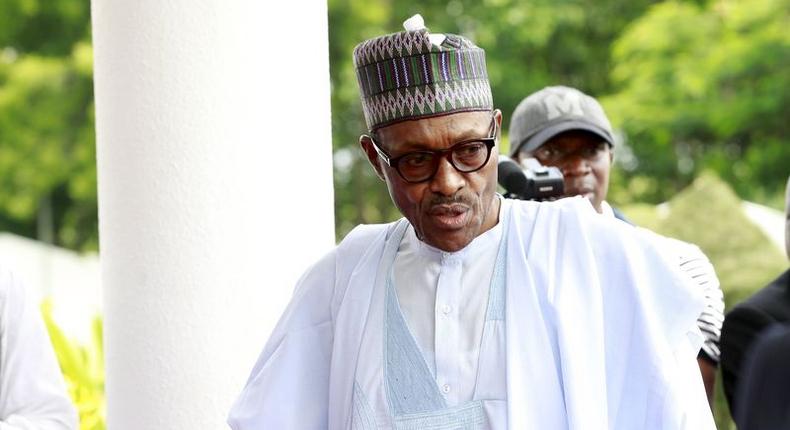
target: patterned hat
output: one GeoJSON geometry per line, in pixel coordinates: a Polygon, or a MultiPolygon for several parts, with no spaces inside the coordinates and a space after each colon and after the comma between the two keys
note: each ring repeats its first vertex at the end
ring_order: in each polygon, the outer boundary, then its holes
{"type": "Polygon", "coordinates": [[[368,129],[372,130],[402,121],[469,111],[484,111],[494,109],[486,68],[484,51],[462,36],[447,34],[430,34],[423,24],[420,16],[416,15],[405,23],[406,31],[387,35],[368,40],[356,46],[353,55],[360,90],[363,109],[368,129]]]}
{"type": "Polygon", "coordinates": [[[549,140],[561,133],[572,130],[583,130],[596,134],[610,144],[614,144],[613,132],[610,123],[598,101],[592,97],[574,88],[563,86],[550,86],[530,95],[520,102],[513,113],[510,122],[509,135],[511,151],[511,157],[520,152],[531,153],[549,140]]]}

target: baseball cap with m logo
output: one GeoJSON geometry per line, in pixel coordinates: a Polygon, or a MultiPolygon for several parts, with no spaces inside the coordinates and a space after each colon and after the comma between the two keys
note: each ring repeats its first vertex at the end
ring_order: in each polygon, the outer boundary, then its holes
{"type": "Polygon", "coordinates": [[[511,155],[513,156],[520,152],[530,153],[555,136],[563,132],[573,130],[582,130],[591,132],[599,136],[611,145],[615,144],[611,125],[600,103],[593,98],[576,89],[564,86],[550,86],[532,94],[520,102],[516,108],[511,118],[509,132],[511,155]]]}

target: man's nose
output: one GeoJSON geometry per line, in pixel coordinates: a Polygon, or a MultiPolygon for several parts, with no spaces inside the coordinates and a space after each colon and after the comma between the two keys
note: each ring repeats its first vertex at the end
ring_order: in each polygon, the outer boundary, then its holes
{"type": "Polygon", "coordinates": [[[451,196],[464,187],[466,183],[466,179],[463,173],[458,171],[450,162],[447,157],[443,157],[439,160],[439,164],[436,173],[430,182],[430,190],[435,193],[447,196],[451,196]]]}
{"type": "Polygon", "coordinates": [[[564,158],[561,164],[561,172],[566,176],[579,176],[587,174],[591,171],[591,169],[589,161],[578,153],[573,153],[564,158]]]}

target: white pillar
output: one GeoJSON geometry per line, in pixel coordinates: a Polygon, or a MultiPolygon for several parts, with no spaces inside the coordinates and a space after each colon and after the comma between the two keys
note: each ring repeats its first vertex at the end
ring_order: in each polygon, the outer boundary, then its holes
{"type": "Polygon", "coordinates": [[[301,272],[334,244],[326,2],[270,2],[258,0],[93,0],[92,5],[97,119],[100,237],[105,320],[108,424],[112,430],[179,429],[189,430],[226,428],[225,419],[274,323],[282,311],[301,272]]]}

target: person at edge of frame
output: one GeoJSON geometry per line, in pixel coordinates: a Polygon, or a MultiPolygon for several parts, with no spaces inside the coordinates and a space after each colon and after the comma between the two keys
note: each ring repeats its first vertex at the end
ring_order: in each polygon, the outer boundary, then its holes
{"type": "Polygon", "coordinates": [[[64,379],[38,307],[21,278],[4,264],[0,263],[0,430],[75,430],[79,428],[77,411],[68,395],[64,379]]]}
{"type": "MultiPolygon", "coordinates": [[[[780,342],[790,337],[787,333],[783,335],[777,326],[790,324],[790,267],[774,280],[729,311],[725,318],[721,336],[722,356],[722,377],[724,390],[734,421],[741,427],[752,429],[763,428],[789,428],[790,420],[790,396],[787,391],[789,372],[782,372],[781,366],[771,369],[771,363],[781,363],[787,368],[788,347],[782,350],[780,342]],[[756,351],[758,341],[765,336],[770,329],[776,331],[771,336],[773,342],[764,341],[761,354],[756,351]],[[751,383],[743,384],[749,373],[752,377],[751,383]],[[785,427],[773,423],[785,422],[785,427]]],[[[785,207],[785,246],[787,255],[790,260],[790,177],[788,177],[785,207]]]]}

